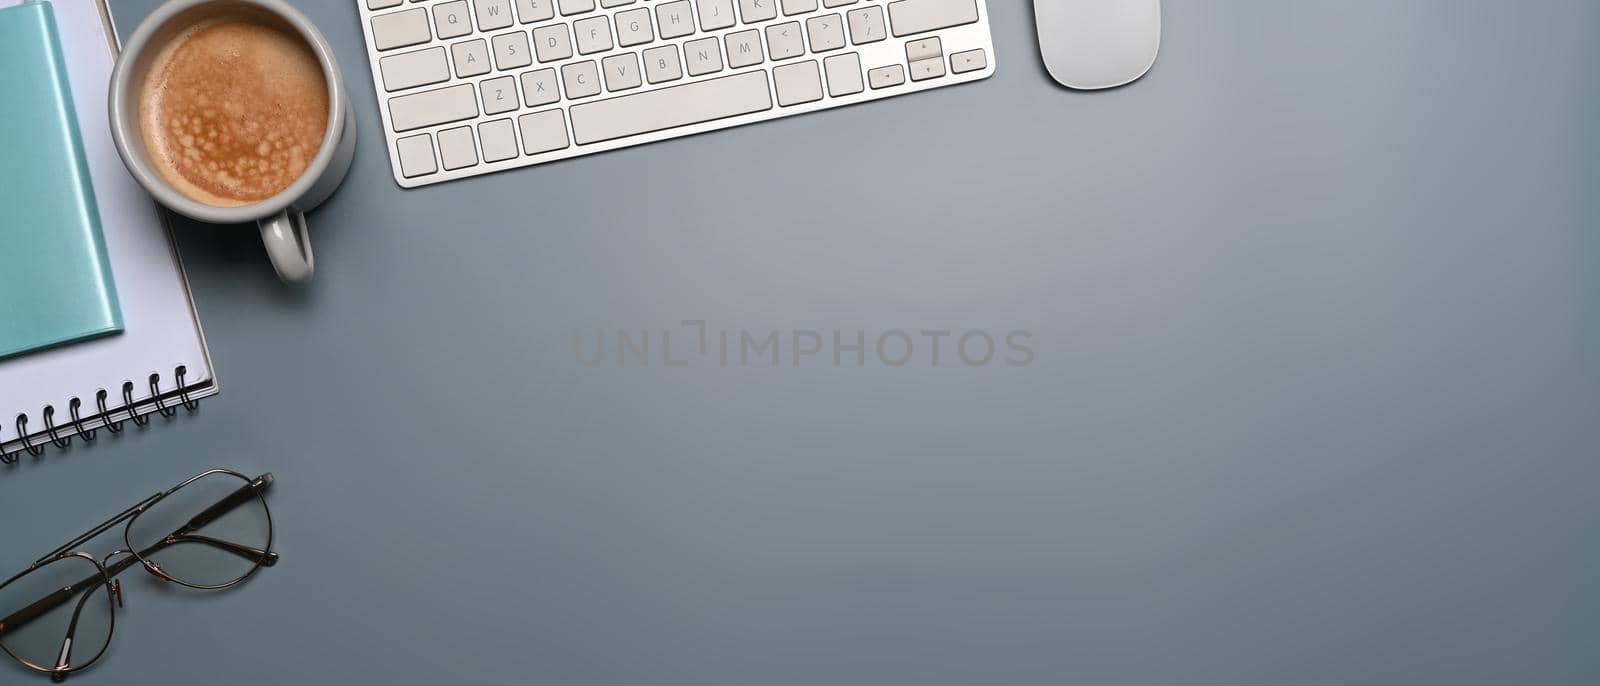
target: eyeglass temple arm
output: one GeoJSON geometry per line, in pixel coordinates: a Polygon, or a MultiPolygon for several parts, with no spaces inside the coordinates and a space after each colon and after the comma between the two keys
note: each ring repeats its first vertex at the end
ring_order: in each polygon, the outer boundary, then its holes
{"type": "Polygon", "coordinates": [[[0,636],[28,623],[56,607],[68,601],[78,589],[76,583],[74,586],[60,589],[23,608],[0,620],[0,636]]]}
{"type": "Polygon", "coordinates": [[[52,681],[59,683],[65,680],[68,674],[67,670],[70,665],[71,652],[76,632],[82,612],[87,602],[94,595],[90,593],[83,593],[79,599],[73,613],[58,657],[57,664],[52,673],[52,681]]]}
{"type": "Polygon", "coordinates": [[[173,533],[174,537],[196,531],[259,495],[274,482],[274,476],[270,473],[265,473],[234,491],[193,517],[190,521],[173,533]]]}
{"type": "Polygon", "coordinates": [[[245,545],[205,536],[193,534],[174,534],[146,551],[140,553],[141,557],[155,552],[161,548],[181,543],[194,543],[206,545],[213,547],[268,567],[274,566],[277,562],[279,557],[277,553],[245,545]]]}

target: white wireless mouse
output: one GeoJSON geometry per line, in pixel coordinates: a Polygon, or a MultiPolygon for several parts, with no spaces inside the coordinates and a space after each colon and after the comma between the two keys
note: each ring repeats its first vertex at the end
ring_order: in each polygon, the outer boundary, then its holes
{"type": "Polygon", "coordinates": [[[1142,77],[1155,63],[1161,40],[1161,0],[1033,0],[1041,50],[1048,71],[1055,80],[1070,88],[1088,90],[1111,88],[1127,84],[1142,77]]]}

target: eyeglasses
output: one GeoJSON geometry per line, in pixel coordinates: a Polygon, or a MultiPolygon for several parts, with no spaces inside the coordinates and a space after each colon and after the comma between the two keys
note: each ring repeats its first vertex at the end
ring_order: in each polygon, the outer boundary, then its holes
{"type": "Polygon", "coordinates": [[[170,489],[147,498],[48,554],[0,585],[0,649],[27,668],[48,674],[56,683],[96,662],[104,653],[114,631],[115,609],[123,604],[121,584],[113,578],[136,563],[157,578],[196,589],[209,590],[229,588],[246,580],[262,567],[275,565],[279,557],[272,549],[272,519],[262,494],[274,480],[270,473],[252,479],[231,470],[213,469],[189,478],[170,489]],[[125,547],[99,558],[75,548],[125,522],[125,547]]]}

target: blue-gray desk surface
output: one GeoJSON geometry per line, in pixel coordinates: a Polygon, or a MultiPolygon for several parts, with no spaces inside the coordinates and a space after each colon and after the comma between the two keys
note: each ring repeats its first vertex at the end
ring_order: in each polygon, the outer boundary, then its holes
{"type": "MultiPolygon", "coordinates": [[[[1600,237],[1596,231],[1600,152],[1600,6],[1588,0],[1416,2],[1167,2],[1163,56],[1146,81],[1111,93],[1072,94],[1050,84],[1038,64],[1027,3],[990,0],[1000,73],[984,83],[413,191],[392,184],[353,2],[297,0],[337,47],[363,135],[348,184],[312,221],[321,272],[307,290],[279,287],[251,230],[182,225],[177,232],[225,391],[197,414],[0,472],[1,568],[14,569],[105,515],[206,465],[272,471],[282,563],[235,592],[186,593],[132,577],[113,649],[83,683],[664,684],[1586,684],[1600,679],[1600,458],[1600,237]],[[923,330],[1030,331],[1031,365],[966,367],[946,345],[937,368],[923,330]],[[866,366],[825,352],[790,363],[793,332],[867,331],[866,366]],[[782,364],[718,362],[717,333],[781,331],[782,364]],[[617,330],[652,332],[650,367],[616,363],[617,330]],[[915,358],[889,368],[872,344],[894,329],[914,336],[915,358]],[[683,320],[706,320],[712,349],[690,356],[683,320]],[[603,332],[612,351],[590,369],[572,351],[603,332]],[[661,364],[662,330],[690,365],[661,364]]],[[[113,0],[117,21],[128,31],[156,0],[113,0]]]]}

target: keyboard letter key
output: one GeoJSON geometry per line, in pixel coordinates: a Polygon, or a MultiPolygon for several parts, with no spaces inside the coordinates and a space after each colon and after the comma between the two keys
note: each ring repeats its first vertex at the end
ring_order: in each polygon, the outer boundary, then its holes
{"type": "Polygon", "coordinates": [[[513,13],[510,0],[474,0],[478,25],[481,31],[491,31],[511,26],[514,22],[513,13]]]}
{"type": "Polygon", "coordinates": [[[520,22],[525,24],[552,19],[554,15],[554,0],[517,0],[517,7],[520,22]]]}
{"type": "Polygon", "coordinates": [[[488,44],[482,39],[459,42],[451,46],[458,77],[464,78],[486,74],[491,70],[488,44]]]}
{"type": "Polygon", "coordinates": [[[554,24],[535,28],[532,33],[537,57],[540,62],[548,62],[572,57],[572,45],[566,24],[554,24]]]}
{"type": "Polygon", "coordinates": [[[595,5],[594,0],[559,0],[560,9],[562,16],[592,11],[595,9],[595,5]]]}
{"type": "Polygon", "coordinates": [[[436,4],[433,8],[434,20],[439,39],[448,39],[467,35],[472,33],[472,27],[468,12],[468,6],[465,0],[436,4]]]}
{"type": "Polygon", "coordinates": [[[783,11],[785,15],[792,15],[812,12],[817,10],[817,0],[781,0],[783,11]]]}
{"type": "Polygon", "coordinates": [[[649,83],[654,84],[676,80],[682,77],[682,71],[676,45],[667,44],[646,49],[643,54],[645,75],[649,83]]]}
{"type": "Polygon", "coordinates": [[[535,107],[556,102],[560,99],[559,89],[556,80],[556,73],[553,67],[534,71],[526,72],[521,75],[522,87],[526,103],[530,107],[535,107]]]}
{"type": "Polygon", "coordinates": [[[577,47],[579,54],[587,55],[612,49],[611,31],[609,20],[604,15],[584,18],[574,23],[577,47]]]}
{"type": "Polygon", "coordinates": [[[578,99],[599,94],[601,90],[599,67],[593,60],[564,64],[561,70],[563,83],[568,99],[578,99]]]}
{"type": "Polygon", "coordinates": [[[698,0],[698,12],[702,29],[706,31],[712,31],[731,27],[736,23],[732,0],[698,0]]]}
{"type": "Polygon", "coordinates": [[[656,6],[658,33],[662,38],[667,39],[689,35],[695,32],[690,1],[686,0],[679,0],[656,6]]]}
{"type": "Polygon", "coordinates": [[[651,11],[645,7],[619,12],[615,15],[618,45],[625,47],[651,42],[654,38],[651,21],[651,11]]]}
{"type": "Polygon", "coordinates": [[[602,68],[605,73],[605,79],[608,91],[620,91],[640,87],[642,83],[638,58],[634,53],[624,53],[605,57],[602,62],[602,68]]]}
{"type": "Polygon", "coordinates": [[[519,109],[520,105],[515,78],[511,75],[483,81],[480,85],[484,114],[489,115],[499,114],[519,109]]]}
{"type": "Polygon", "coordinates": [[[760,31],[755,29],[732,33],[726,35],[727,61],[730,67],[737,68],[759,64],[764,61],[760,31]]]}
{"type": "Polygon", "coordinates": [[[723,70],[720,42],[715,36],[702,39],[689,41],[684,44],[684,57],[689,75],[696,76],[717,72],[723,70]]]}
{"type": "Polygon", "coordinates": [[[740,14],[743,22],[747,24],[774,19],[777,15],[777,9],[776,4],[779,0],[740,0],[740,14]]]}
{"type": "Polygon", "coordinates": [[[493,46],[497,68],[501,70],[505,70],[529,66],[532,62],[532,56],[530,51],[528,33],[521,31],[495,36],[491,39],[493,46]]]}

